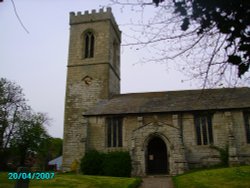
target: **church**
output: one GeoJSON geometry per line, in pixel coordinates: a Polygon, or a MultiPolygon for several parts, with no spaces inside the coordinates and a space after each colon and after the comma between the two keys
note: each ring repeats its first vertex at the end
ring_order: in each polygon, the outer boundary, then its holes
{"type": "Polygon", "coordinates": [[[110,8],[105,10],[101,9],[97,11],[70,13],[70,33],[65,104],[64,131],[63,156],[63,171],[69,171],[73,163],[80,162],[86,151],[95,149],[102,152],[121,151],[128,151],[132,160],[132,176],[145,176],[151,174],[164,174],[173,175],[180,174],[192,168],[214,165],[220,163],[220,153],[213,146],[220,148],[228,149],[229,159],[229,165],[250,164],[250,88],[245,87],[239,88],[230,88],[193,90],[120,94],[120,53],[121,33],[110,8]]]}

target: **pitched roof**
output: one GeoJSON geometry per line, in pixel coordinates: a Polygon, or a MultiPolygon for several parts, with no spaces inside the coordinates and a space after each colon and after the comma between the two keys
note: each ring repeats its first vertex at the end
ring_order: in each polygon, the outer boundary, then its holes
{"type": "Polygon", "coordinates": [[[125,114],[148,113],[171,112],[182,112],[189,111],[229,109],[250,108],[250,87],[243,87],[241,88],[229,88],[215,89],[193,90],[172,91],[162,92],[139,93],[123,94],[117,95],[110,99],[101,101],[95,106],[87,111],[84,115],[88,116],[95,115],[112,115],[125,114]]]}

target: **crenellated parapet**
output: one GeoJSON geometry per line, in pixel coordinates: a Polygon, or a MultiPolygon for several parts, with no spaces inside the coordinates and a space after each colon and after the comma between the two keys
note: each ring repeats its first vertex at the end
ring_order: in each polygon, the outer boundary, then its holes
{"type": "Polygon", "coordinates": [[[115,28],[119,30],[114,17],[112,13],[112,11],[111,7],[108,7],[106,10],[102,8],[103,9],[95,10],[95,9],[90,12],[88,11],[83,12],[85,13],[79,12],[70,12],[70,25],[86,23],[100,21],[106,20],[110,20],[111,21],[113,26],[118,28],[115,28]]]}

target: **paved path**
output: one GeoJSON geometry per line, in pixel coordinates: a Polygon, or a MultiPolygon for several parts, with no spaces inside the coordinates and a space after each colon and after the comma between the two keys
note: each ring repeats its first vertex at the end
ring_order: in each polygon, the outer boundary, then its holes
{"type": "Polygon", "coordinates": [[[143,181],[140,187],[141,188],[174,188],[173,183],[171,177],[167,176],[149,176],[141,179],[143,180],[143,181]]]}

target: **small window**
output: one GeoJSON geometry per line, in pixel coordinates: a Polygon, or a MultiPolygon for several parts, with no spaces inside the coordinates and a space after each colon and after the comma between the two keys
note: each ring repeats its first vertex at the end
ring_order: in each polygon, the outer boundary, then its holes
{"type": "Polygon", "coordinates": [[[113,117],[111,118],[107,118],[107,146],[110,147],[122,147],[122,118],[118,117],[113,117]]]}
{"type": "Polygon", "coordinates": [[[118,56],[117,58],[118,52],[117,54],[118,46],[117,44],[114,40],[113,45],[113,65],[115,69],[117,65],[118,56]]]}
{"type": "Polygon", "coordinates": [[[213,142],[213,138],[212,121],[212,114],[195,114],[194,116],[194,120],[196,132],[196,135],[197,145],[205,145],[212,144],[213,142]]]}
{"type": "Polygon", "coordinates": [[[85,46],[84,55],[85,53],[84,57],[86,58],[90,58],[94,57],[94,45],[95,41],[94,36],[92,32],[87,32],[86,34],[85,32],[84,39],[85,46]]]}
{"type": "Polygon", "coordinates": [[[250,111],[245,111],[244,114],[244,120],[246,135],[246,139],[247,143],[250,143],[250,111]]]}

